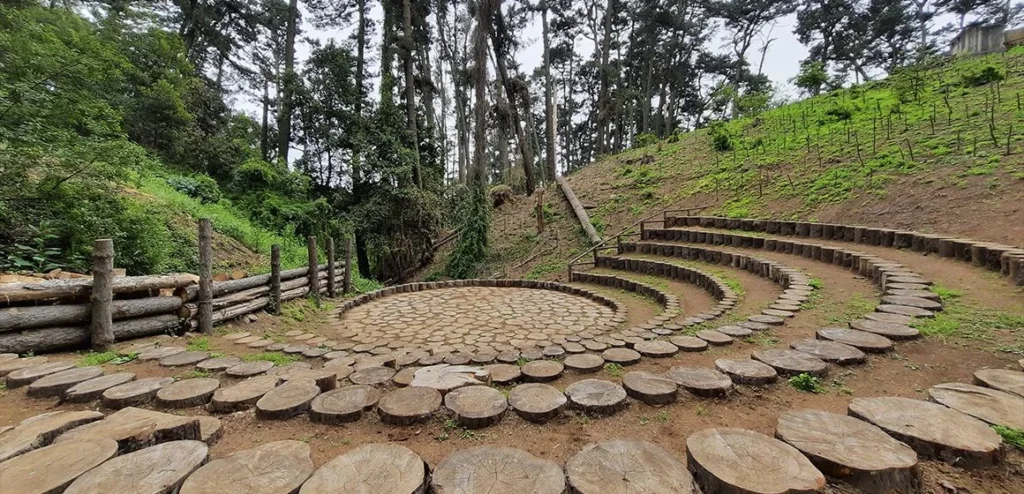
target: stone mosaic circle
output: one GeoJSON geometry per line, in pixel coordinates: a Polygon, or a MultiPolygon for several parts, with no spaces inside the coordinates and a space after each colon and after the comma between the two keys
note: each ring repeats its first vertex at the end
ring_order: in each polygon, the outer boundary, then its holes
{"type": "Polygon", "coordinates": [[[451,351],[470,348],[474,350],[491,348],[497,350],[514,347],[531,346],[541,347],[576,339],[582,333],[600,334],[615,329],[614,310],[584,297],[551,290],[507,287],[454,287],[391,295],[351,309],[341,315],[338,339],[358,344],[395,347],[414,346],[451,351]]]}

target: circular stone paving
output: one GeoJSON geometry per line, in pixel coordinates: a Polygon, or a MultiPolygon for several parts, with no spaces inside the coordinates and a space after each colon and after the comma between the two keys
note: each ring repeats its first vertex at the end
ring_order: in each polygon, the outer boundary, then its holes
{"type": "Polygon", "coordinates": [[[551,290],[501,287],[455,287],[396,294],[350,309],[341,316],[336,335],[340,341],[349,341],[374,347],[400,342],[408,345],[432,348],[467,345],[494,353],[519,345],[548,346],[553,340],[588,332],[595,336],[613,329],[613,310],[587,298],[551,290]]]}

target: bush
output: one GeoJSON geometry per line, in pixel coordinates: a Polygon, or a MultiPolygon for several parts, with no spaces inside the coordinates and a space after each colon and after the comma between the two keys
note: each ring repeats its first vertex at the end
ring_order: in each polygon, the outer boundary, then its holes
{"type": "Polygon", "coordinates": [[[176,190],[205,204],[218,203],[223,196],[216,181],[207,175],[198,174],[190,176],[172,176],[167,179],[167,183],[176,190]]]}
{"type": "Polygon", "coordinates": [[[633,148],[640,148],[655,144],[658,140],[657,136],[651,133],[642,133],[640,134],[636,135],[633,148]]]}
{"type": "Polygon", "coordinates": [[[490,195],[492,204],[495,209],[500,208],[503,204],[507,203],[511,204],[515,202],[515,197],[512,188],[507,185],[502,184],[494,186],[490,190],[490,195]]]}
{"type": "Polygon", "coordinates": [[[829,109],[824,113],[828,116],[834,117],[838,121],[844,121],[852,119],[852,112],[847,108],[841,106],[837,106],[829,109]]]}
{"type": "Polygon", "coordinates": [[[975,87],[1002,81],[1006,78],[1006,74],[1004,70],[994,65],[989,64],[981,67],[975,66],[970,67],[965,73],[961,74],[961,84],[965,87],[975,87]]]}
{"type": "Polygon", "coordinates": [[[733,137],[726,127],[725,123],[719,122],[713,122],[709,128],[709,135],[711,138],[713,149],[720,152],[726,152],[734,149],[734,144],[733,137]]]}

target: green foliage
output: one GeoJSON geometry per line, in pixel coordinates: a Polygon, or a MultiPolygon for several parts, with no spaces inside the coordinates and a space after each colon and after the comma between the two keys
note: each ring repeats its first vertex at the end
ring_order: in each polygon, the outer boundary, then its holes
{"type": "Polygon", "coordinates": [[[623,367],[619,364],[613,363],[605,364],[604,369],[610,376],[615,377],[620,377],[623,375],[624,371],[623,367]]]}
{"type": "Polygon", "coordinates": [[[52,245],[59,240],[58,236],[50,233],[42,232],[29,224],[28,228],[33,234],[28,245],[16,244],[9,248],[5,258],[0,259],[0,269],[14,272],[25,270],[36,272],[48,272],[71,264],[63,260],[63,253],[60,248],[47,246],[52,245]]]}
{"type": "Polygon", "coordinates": [[[221,200],[222,195],[217,182],[208,176],[200,174],[185,176],[174,175],[167,178],[167,183],[176,190],[190,197],[198,200],[204,204],[216,203],[221,200]]]}
{"type": "Polygon", "coordinates": [[[81,357],[76,363],[76,367],[88,367],[101,365],[112,361],[118,358],[119,354],[116,352],[111,351],[109,352],[104,352],[100,353],[94,352],[90,352],[81,357]]]}
{"type": "Polygon", "coordinates": [[[488,248],[488,232],[491,214],[490,207],[482,187],[474,187],[469,196],[462,206],[462,222],[460,226],[461,233],[454,250],[449,257],[446,268],[446,275],[455,279],[463,279],[472,277],[475,273],[479,264],[483,261],[487,254],[488,248]]]}
{"type": "Polygon", "coordinates": [[[1024,430],[1000,425],[993,425],[992,427],[995,432],[1001,436],[1003,442],[1019,450],[1024,450],[1024,430]]]}
{"type": "Polygon", "coordinates": [[[792,377],[788,380],[788,384],[795,389],[806,392],[822,394],[825,390],[825,389],[822,385],[819,378],[806,373],[802,373],[792,377]]]}
{"type": "Polygon", "coordinates": [[[489,194],[491,198],[492,206],[496,209],[507,203],[515,203],[515,196],[511,187],[504,184],[500,184],[491,188],[489,194]]]}
{"type": "Polygon", "coordinates": [[[723,152],[732,151],[734,147],[733,137],[725,125],[721,122],[714,122],[709,127],[708,133],[712,144],[712,148],[716,151],[723,152]]]}
{"type": "Polygon", "coordinates": [[[985,64],[983,65],[971,65],[967,67],[965,71],[960,74],[961,84],[966,87],[975,87],[1005,80],[1006,76],[1005,70],[1001,67],[991,64],[985,64]]]}
{"type": "Polygon", "coordinates": [[[640,148],[652,145],[657,143],[658,139],[656,134],[651,133],[641,133],[636,136],[634,142],[634,148],[640,148]]]}
{"type": "Polygon", "coordinates": [[[271,362],[276,366],[282,366],[299,360],[301,356],[295,355],[290,355],[279,352],[263,352],[261,353],[249,354],[244,356],[243,360],[248,362],[255,361],[266,361],[271,362]]]}
{"type": "Polygon", "coordinates": [[[196,337],[190,338],[185,348],[189,351],[209,351],[211,347],[210,346],[209,338],[204,336],[196,337]]]}
{"type": "Polygon", "coordinates": [[[822,62],[809,59],[801,63],[800,70],[794,81],[795,85],[807,93],[817,95],[821,90],[829,81],[829,77],[824,65],[822,62]]]}

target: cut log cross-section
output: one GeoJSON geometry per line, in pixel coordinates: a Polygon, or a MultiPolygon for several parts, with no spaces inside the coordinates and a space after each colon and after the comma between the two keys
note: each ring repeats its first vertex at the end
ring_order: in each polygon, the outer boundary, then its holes
{"type": "Polygon", "coordinates": [[[655,494],[693,494],[693,480],[685,465],[664,449],[651,443],[638,441],[613,440],[588,445],[566,462],[566,474],[573,492],[581,494],[634,493],[655,494]]]}
{"type": "Polygon", "coordinates": [[[198,420],[194,417],[186,417],[130,407],[118,411],[108,416],[103,420],[81,426],[64,433],[54,441],[58,442],[99,438],[109,438],[117,441],[119,454],[126,453],[164,442],[178,440],[199,440],[201,436],[198,420]]]}
{"type": "Polygon", "coordinates": [[[27,390],[27,395],[33,397],[47,397],[60,396],[68,389],[80,383],[103,376],[103,370],[97,366],[72,368],[45,376],[37,380],[30,384],[27,390]]]}
{"type": "Polygon", "coordinates": [[[807,493],[819,491],[825,486],[825,478],[816,467],[796,449],[789,445],[759,433],[738,429],[721,428],[698,431],[687,438],[687,461],[690,471],[694,472],[697,483],[705,494],[727,493],[748,494],[791,493],[807,493]]]}
{"type": "Polygon", "coordinates": [[[455,419],[462,428],[475,429],[486,427],[500,422],[508,406],[507,400],[501,392],[491,387],[480,385],[457,388],[445,395],[444,402],[446,407],[455,415],[455,419]]]}
{"type": "Polygon", "coordinates": [[[311,402],[321,393],[320,389],[313,380],[293,380],[271,389],[256,402],[256,416],[262,419],[283,420],[304,413],[309,410],[311,402]]]}
{"type": "Polygon", "coordinates": [[[262,397],[277,386],[281,381],[278,376],[256,376],[242,381],[230,386],[216,390],[213,395],[209,407],[209,411],[217,413],[228,413],[246,409],[252,406],[262,397]]]}
{"type": "Polygon", "coordinates": [[[184,481],[186,477],[205,463],[208,458],[208,446],[200,441],[187,440],[164,443],[112,459],[93,469],[80,477],[70,485],[64,494],[92,494],[122,492],[129,492],[135,494],[169,494],[184,481]]]}
{"type": "Polygon", "coordinates": [[[314,422],[333,425],[350,422],[354,422],[360,419],[364,412],[371,410],[376,406],[380,398],[380,391],[369,385],[352,385],[329,391],[318,396],[312,401],[310,411],[310,420],[314,422]]]}
{"type": "Polygon", "coordinates": [[[676,400],[678,387],[674,381],[666,377],[642,371],[627,372],[622,378],[623,386],[629,396],[645,403],[656,406],[671,403],[676,400]]]}
{"type": "Polygon", "coordinates": [[[313,474],[314,466],[310,456],[310,446],[302,441],[285,440],[267,443],[253,448],[236,452],[226,457],[212,461],[197,470],[184,481],[179,494],[276,494],[297,492],[300,487],[313,474]]]}
{"type": "Polygon", "coordinates": [[[406,447],[394,444],[368,444],[354,449],[335,458],[322,466],[303,485],[298,494],[333,494],[338,492],[339,486],[344,486],[345,494],[422,494],[426,492],[428,478],[426,464],[420,457],[406,447]]]}
{"type": "Polygon", "coordinates": [[[1024,398],[990,388],[961,383],[946,383],[933,386],[928,391],[929,398],[935,402],[982,420],[993,425],[999,425],[1024,430],[1024,398]]]}
{"type": "Polygon", "coordinates": [[[622,386],[608,381],[593,379],[586,379],[572,384],[565,390],[565,394],[569,401],[569,405],[573,408],[588,414],[605,415],[613,414],[628,407],[627,394],[622,386]]]}
{"type": "Polygon", "coordinates": [[[892,438],[879,428],[851,417],[815,410],[804,409],[786,412],[779,417],[776,429],[776,437],[798,449],[812,461],[826,476],[849,484],[861,491],[872,494],[884,494],[892,492],[916,492],[920,490],[920,474],[917,464],[917,455],[911,448],[892,438]]]}
{"type": "Polygon", "coordinates": [[[15,427],[0,436],[0,462],[39,448],[49,445],[56,437],[68,430],[102,419],[104,414],[93,411],[57,411],[39,415],[25,419],[15,427]]]}
{"type": "Polygon", "coordinates": [[[161,406],[169,408],[186,408],[204,405],[209,402],[214,393],[221,384],[217,379],[209,378],[193,378],[175,382],[161,388],[156,395],[157,403],[161,406]]]}
{"type": "Polygon", "coordinates": [[[529,383],[516,386],[509,394],[508,403],[519,416],[528,421],[538,423],[545,422],[559,415],[567,403],[567,398],[561,391],[547,384],[535,383],[529,383]]]}
{"type": "Polygon", "coordinates": [[[81,475],[101,464],[117,454],[118,445],[115,440],[98,438],[88,440],[70,441],[52,445],[23,455],[0,464],[0,476],[3,492],[23,494],[55,494],[64,492],[65,488],[81,475]]]}
{"type": "Polygon", "coordinates": [[[451,454],[438,465],[433,474],[430,484],[435,494],[563,494],[566,490],[566,482],[562,469],[554,462],[536,457],[524,451],[512,448],[483,446],[460,450],[451,454]]]}
{"type": "Polygon", "coordinates": [[[383,396],[379,401],[377,411],[382,421],[389,424],[398,425],[408,425],[425,420],[440,408],[442,400],[442,394],[435,389],[417,386],[410,386],[403,388],[397,389],[383,396]]]}
{"type": "Polygon", "coordinates": [[[666,373],[666,377],[696,396],[717,398],[726,397],[733,390],[733,382],[728,376],[714,369],[708,368],[674,366],[666,373]]]}

